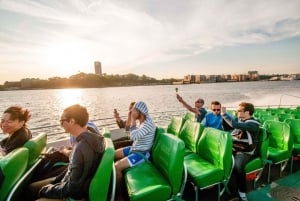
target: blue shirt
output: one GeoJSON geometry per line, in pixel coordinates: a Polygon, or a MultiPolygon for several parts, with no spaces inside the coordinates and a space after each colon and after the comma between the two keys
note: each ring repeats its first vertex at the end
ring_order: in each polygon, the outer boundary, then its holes
{"type": "Polygon", "coordinates": [[[208,112],[210,113],[207,113],[201,123],[206,127],[212,127],[218,129],[223,130],[222,121],[222,116],[220,115],[216,115],[212,112],[208,112]]]}

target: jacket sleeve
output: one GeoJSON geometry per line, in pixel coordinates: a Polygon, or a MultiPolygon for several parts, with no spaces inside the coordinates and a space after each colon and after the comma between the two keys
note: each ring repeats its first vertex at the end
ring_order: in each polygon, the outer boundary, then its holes
{"type": "Polygon", "coordinates": [[[244,131],[246,130],[250,132],[256,132],[258,129],[259,122],[255,123],[251,121],[241,122],[237,120],[239,119],[235,118],[234,118],[230,115],[226,113],[222,115],[222,118],[232,127],[238,129],[244,130],[244,131]]]}

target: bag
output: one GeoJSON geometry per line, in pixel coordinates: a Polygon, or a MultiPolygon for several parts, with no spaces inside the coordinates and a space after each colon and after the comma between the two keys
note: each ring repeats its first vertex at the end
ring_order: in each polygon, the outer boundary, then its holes
{"type": "Polygon", "coordinates": [[[55,151],[51,153],[44,154],[41,162],[37,166],[32,179],[32,182],[41,180],[46,179],[51,177],[55,177],[65,170],[68,166],[69,158],[65,155],[62,153],[58,151],[55,151]]]}

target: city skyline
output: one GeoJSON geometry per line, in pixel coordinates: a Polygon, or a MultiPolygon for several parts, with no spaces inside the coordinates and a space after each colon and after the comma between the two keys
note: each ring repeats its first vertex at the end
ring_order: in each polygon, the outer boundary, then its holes
{"type": "Polygon", "coordinates": [[[158,1],[135,0],[131,1],[103,0],[51,1],[47,2],[4,0],[0,3],[0,84],[6,81],[17,81],[23,78],[36,78],[45,79],[56,76],[63,77],[68,77],[79,72],[94,73],[94,61],[100,61],[102,66],[102,72],[109,74],[126,74],[131,73],[139,75],[144,74],[157,79],[168,78],[181,78],[188,74],[241,74],[250,70],[257,70],[261,74],[293,74],[300,73],[300,15],[299,11],[300,1],[292,0],[287,2],[282,0],[272,0],[267,2],[256,0],[251,2],[222,0],[212,2],[191,0],[185,1],[174,0],[158,1]]]}

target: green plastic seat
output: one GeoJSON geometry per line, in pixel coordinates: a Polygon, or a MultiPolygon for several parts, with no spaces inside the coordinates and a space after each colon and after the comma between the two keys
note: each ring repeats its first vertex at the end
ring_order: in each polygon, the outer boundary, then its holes
{"type": "Polygon", "coordinates": [[[185,156],[184,161],[187,168],[188,176],[195,187],[195,197],[196,201],[198,200],[198,189],[202,190],[217,185],[218,187],[218,200],[220,200],[220,197],[227,188],[227,184],[231,175],[233,167],[234,161],[232,154],[232,139],[231,135],[227,132],[212,128],[208,127],[204,129],[202,134],[197,144],[197,152],[185,156]],[[221,184],[225,187],[221,190],[221,184]]]}
{"type": "Polygon", "coordinates": [[[268,114],[262,114],[259,116],[259,120],[261,123],[262,125],[265,121],[270,120],[278,121],[278,117],[274,115],[268,114]]]}
{"type": "Polygon", "coordinates": [[[284,120],[287,119],[295,118],[295,115],[294,114],[286,113],[281,113],[283,114],[278,114],[278,120],[282,122],[286,121],[284,120]]]}
{"type": "Polygon", "coordinates": [[[182,195],[184,183],[184,144],[182,140],[175,136],[171,134],[164,133],[156,136],[157,140],[152,149],[152,161],[148,161],[128,169],[126,171],[124,176],[128,194],[130,201],[164,201],[170,199],[180,199],[182,195]]]}
{"type": "Polygon", "coordinates": [[[196,121],[186,120],[183,125],[178,136],[181,140],[182,139],[185,144],[185,155],[186,155],[193,152],[195,153],[196,151],[196,146],[199,139],[204,129],[204,126],[200,123],[196,121]]]}
{"type": "Polygon", "coordinates": [[[168,126],[167,129],[167,133],[174,134],[176,136],[178,136],[184,121],[183,122],[183,118],[179,117],[173,117],[172,116],[171,121],[168,126]]]}
{"type": "Polygon", "coordinates": [[[294,140],[293,145],[293,149],[292,154],[293,156],[291,160],[290,173],[294,172],[293,171],[293,163],[294,159],[299,159],[300,157],[300,119],[286,119],[285,121],[288,125],[289,123],[290,129],[291,135],[292,135],[294,140]]]}
{"type": "Polygon", "coordinates": [[[98,201],[109,200],[114,201],[116,180],[114,165],[114,156],[115,152],[113,144],[111,139],[109,138],[105,138],[106,147],[101,160],[93,178],[92,179],[89,188],[89,200],[92,201],[98,201]],[[110,185],[110,181],[112,186],[111,189],[111,193],[110,195],[108,194],[110,185]]]}
{"type": "Polygon", "coordinates": [[[3,174],[4,178],[1,178],[0,187],[0,201],[4,201],[12,188],[22,176],[25,172],[27,168],[29,152],[27,148],[18,148],[12,151],[0,159],[0,168],[1,174],[3,174]]]}
{"type": "Polygon", "coordinates": [[[195,121],[195,114],[191,112],[187,112],[184,116],[183,118],[185,122],[187,120],[195,121]]]}
{"type": "Polygon", "coordinates": [[[42,133],[38,135],[27,141],[23,146],[27,148],[29,150],[29,154],[28,167],[29,168],[38,160],[41,154],[42,153],[46,150],[47,138],[47,137],[46,133],[42,133]]]}
{"type": "Polygon", "coordinates": [[[292,153],[293,139],[290,133],[290,127],[287,123],[283,122],[268,120],[270,121],[265,121],[263,125],[266,129],[266,131],[269,135],[268,159],[268,160],[272,161],[269,164],[268,178],[268,182],[270,182],[270,176],[271,164],[276,164],[274,165],[280,164],[280,175],[281,177],[283,171],[287,165],[288,161],[291,156],[292,153]]]}
{"type": "Polygon", "coordinates": [[[266,129],[262,127],[260,127],[259,130],[260,130],[259,141],[257,146],[259,154],[258,157],[255,158],[246,164],[245,168],[246,176],[246,180],[249,181],[254,181],[253,183],[254,189],[256,188],[256,184],[262,174],[264,166],[268,163],[267,158],[268,148],[269,142],[269,138],[266,132],[266,129]]]}

